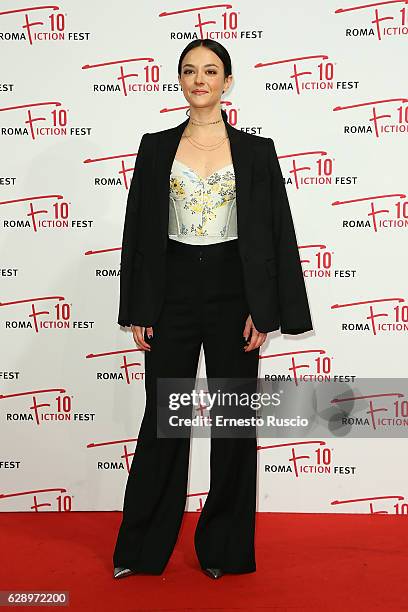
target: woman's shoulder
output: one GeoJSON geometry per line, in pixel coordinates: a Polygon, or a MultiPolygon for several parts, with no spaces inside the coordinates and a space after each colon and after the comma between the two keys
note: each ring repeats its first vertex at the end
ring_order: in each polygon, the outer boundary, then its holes
{"type": "Polygon", "coordinates": [[[249,138],[244,141],[260,152],[262,151],[267,153],[273,143],[273,139],[269,137],[256,134],[246,133],[248,132],[242,132],[249,138]]]}
{"type": "Polygon", "coordinates": [[[187,124],[187,120],[180,124],[156,131],[147,132],[142,136],[149,140],[154,140],[162,136],[164,136],[168,134],[171,134],[178,129],[182,128],[183,124],[187,124]]]}

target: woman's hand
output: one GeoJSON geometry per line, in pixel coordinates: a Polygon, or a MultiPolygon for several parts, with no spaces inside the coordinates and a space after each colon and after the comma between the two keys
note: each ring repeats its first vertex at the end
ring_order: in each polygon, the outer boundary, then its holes
{"type": "Polygon", "coordinates": [[[146,329],[148,337],[149,335],[153,336],[153,327],[146,327],[134,325],[131,325],[134,340],[138,347],[144,350],[151,350],[151,346],[144,340],[144,330],[146,329]]]}
{"type": "Polygon", "coordinates": [[[248,352],[257,348],[261,346],[265,341],[268,334],[263,332],[258,332],[253,323],[251,315],[248,315],[245,326],[243,335],[247,340],[251,333],[251,338],[249,344],[244,347],[244,351],[248,352]]]}

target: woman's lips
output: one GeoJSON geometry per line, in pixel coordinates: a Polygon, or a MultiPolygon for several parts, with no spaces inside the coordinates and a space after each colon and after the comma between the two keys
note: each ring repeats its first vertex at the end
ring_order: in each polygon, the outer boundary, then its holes
{"type": "Polygon", "coordinates": [[[193,91],[192,93],[196,95],[203,95],[209,93],[205,91],[201,91],[197,90],[199,91],[193,91]]]}

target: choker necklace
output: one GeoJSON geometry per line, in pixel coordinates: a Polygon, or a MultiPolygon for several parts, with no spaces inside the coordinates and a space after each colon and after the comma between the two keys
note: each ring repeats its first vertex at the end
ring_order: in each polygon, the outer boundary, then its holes
{"type": "Polygon", "coordinates": [[[200,122],[191,118],[190,115],[190,109],[187,109],[186,113],[189,118],[189,122],[194,125],[211,125],[219,123],[224,120],[222,116],[221,117],[219,120],[210,122],[200,122]]]}
{"type": "Polygon", "coordinates": [[[211,125],[219,123],[224,120],[222,118],[216,121],[210,122],[198,122],[190,118],[190,123],[194,125],[211,125]]]}

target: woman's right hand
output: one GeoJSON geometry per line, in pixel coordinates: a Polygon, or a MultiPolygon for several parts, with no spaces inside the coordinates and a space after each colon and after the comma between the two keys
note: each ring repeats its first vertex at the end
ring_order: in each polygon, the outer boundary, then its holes
{"type": "Polygon", "coordinates": [[[148,337],[149,335],[153,336],[153,327],[146,327],[134,325],[131,325],[134,340],[138,347],[144,350],[151,350],[151,346],[144,340],[144,330],[146,330],[148,337]]]}

